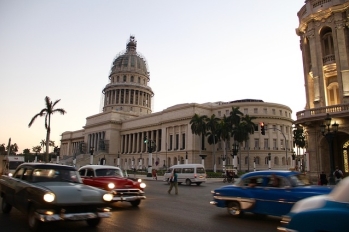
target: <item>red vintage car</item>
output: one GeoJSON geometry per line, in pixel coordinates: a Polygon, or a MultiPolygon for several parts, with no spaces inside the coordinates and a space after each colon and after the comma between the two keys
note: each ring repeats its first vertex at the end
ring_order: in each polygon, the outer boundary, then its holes
{"type": "Polygon", "coordinates": [[[146,185],[141,179],[133,180],[125,177],[122,171],[119,167],[104,165],[87,165],[82,167],[78,170],[84,184],[92,186],[109,191],[112,191],[114,195],[112,202],[123,201],[130,202],[132,206],[138,206],[142,200],[146,198],[144,190],[146,185]]]}

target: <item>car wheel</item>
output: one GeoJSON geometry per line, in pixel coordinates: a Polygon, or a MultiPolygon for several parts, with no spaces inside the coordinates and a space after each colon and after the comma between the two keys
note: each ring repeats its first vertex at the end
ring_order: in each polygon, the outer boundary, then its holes
{"type": "Polygon", "coordinates": [[[227,205],[227,209],[228,213],[234,216],[241,216],[242,214],[241,208],[239,203],[235,201],[229,201],[227,205]]]}
{"type": "Polygon", "coordinates": [[[133,207],[136,207],[140,204],[141,200],[134,200],[136,201],[132,201],[130,202],[133,207]]]}
{"type": "Polygon", "coordinates": [[[33,207],[31,207],[29,211],[28,218],[28,224],[31,231],[36,231],[40,228],[41,224],[41,222],[36,218],[35,213],[35,208],[33,207]]]}
{"type": "Polygon", "coordinates": [[[186,181],[186,185],[189,185],[187,186],[191,185],[191,182],[188,178],[186,181]]]}
{"type": "Polygon", "coordinates": [[[12,209],[12,205],[8,204],[6,200],[5,195],[2,199],[2,212],[6,214],[9,213],[10,213],[11,209],[12,209]]]}
{"type": "Polygon", "coordinates": [[[200,186],[202,182],[197,182],[196,185],[199,186],[200,186]]]}
{"type": "Polygon", "coordinates": [[[92,218],[94,219],[90,219],[86,220],[87,225],[90,227],[95,227],[101,222],[101,218],[92,218]]]}

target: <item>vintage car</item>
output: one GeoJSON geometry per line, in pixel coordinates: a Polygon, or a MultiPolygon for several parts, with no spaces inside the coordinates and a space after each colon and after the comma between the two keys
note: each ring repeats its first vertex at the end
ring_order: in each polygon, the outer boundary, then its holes
{"type": "Polygon", "coordinates": [[[112,194],[100,189],[89,186],[83,184],[79,175],[74,167],[62,165],[41,163],[25,163],[17,167],[12,177],[4,175],[0,176],[0,192],[2,199],[2,212],[6,214],[14,207],[20,211],[27,214],[28,223],[31,230],[35,231],[43,224],[41,223],[66,220],[64,221],[85,220],[89,226],[94,227],[100,223],[101,218],[110,217],[110,208],[107,207],[113,196],[112,194]]]}
{"type": "Polygon", "coordinates": [[[304,199],[296,203],[288,214],[282,217],[281,222],[282,226],[278,227],[278,231],[299,232],[308,232],[323,231],[329,232],[348,231],[349,205],[349,177],[346,177],[340,182],[336,186],[331,193],[327,195],[315,196],[304,199]]]}
{"type": "Polygon", "coordinates": [[[287,214],[291,209],[294,203],[304,198],[316,195],[328,194],[333,188],[326,186],[311,186],[303,174],[294,171],[268,170],[266,171],[258,171],[247,173],[241,176],[240,180],[234,184],[221,187],[210,192],[213,194],[213,200],[209,203],[218,207],[226,208],[230,214],[236,216],[241,215],[245,212],[249,212],[261,215],[266,215],[281,216],[287,214]]]}
{"type": "Polygon", "coordinates": [[[130,202],[132,206],[138,206],[142,200],[146,198],[144,190],[147,185],[140,179],[135,180],[125,177],[122,171],[119,167],[104,165],[87,165],[79,168],[79,173],[82,178],[83,184],[89,185],[103,189],[108,191],[112,191],[114,195],[112,201],[112,202],[123,201],[130,202]]]}

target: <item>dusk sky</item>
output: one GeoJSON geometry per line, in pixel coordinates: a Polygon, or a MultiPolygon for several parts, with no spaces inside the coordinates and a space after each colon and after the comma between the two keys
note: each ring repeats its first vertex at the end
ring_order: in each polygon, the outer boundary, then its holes
{"type": "Polygon", "coordinates": [[[0,143],[7,145],[9,138],[20,147],[18,153],[22,153],[24,149],[40,145],[40,141],[46,139],[46,134],[44,117],[38,118],[29,129],[28,125],[31,118],[45,107],[45,97],[49,96],[53,101],[61,99],[56,107],[66,109],[67,115],[53,114],[51,122],[51,140],[60,147],[61,134],[66,131],[80,130],[85,125],[87,117],[100,113],[103,88],[109,83],[110,68],[116,55],[125,50],[130,35],[134,35],[137,41],[137,51],[145,57],[148,63],[150,74],[150,86],[155,94],[153,101],[153,112],[158,112],[177,104],[186,103],[201,103],[221,101],[230,101],[249,98],[288,106],[293,110],[292,119],[296,120],[296,112],[304,110],[306,100],[305,96],[302,61],[299,38],[294,30],[298,27],[297,13],[304,4],[305,0],[251,0],[247,1],[229,0],[178,0],[174,1],[154,0],[135,0],[131,1],[111,0],[0,0],[0,71],[1,85],[0,98],[1,120],[0,143]]]}

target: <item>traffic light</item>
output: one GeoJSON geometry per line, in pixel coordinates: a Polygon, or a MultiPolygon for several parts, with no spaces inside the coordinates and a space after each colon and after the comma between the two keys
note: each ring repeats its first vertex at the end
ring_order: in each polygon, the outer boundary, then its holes
{"type": "Polygon", "coordinates": [[[264,135],[265,135],[265,129],[264,122],[262,122],[260,123],[261,129],[261,134],[264,135]]]}

